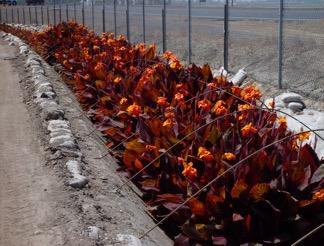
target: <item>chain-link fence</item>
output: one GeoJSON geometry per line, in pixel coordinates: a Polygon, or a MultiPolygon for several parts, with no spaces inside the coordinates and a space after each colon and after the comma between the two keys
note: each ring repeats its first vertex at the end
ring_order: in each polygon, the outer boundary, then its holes
{"type": "Polygon", "coordinates": [[[291,3],[285,1],[284,8],[283,41],[283,80],[284,86],[294,91],[308,95],[315,99],[319,99],[324,100],[324,10],[324,3],[316,8],[311,8],[311,7],[298,10],[299,15],[294,15],[293,11],[293,7],[291,3]]]}
{"type": "Polygon", "coordinates": [[[256,1],[222,0],[216,1],[192,0],[177,1],[157,0],[94,0],[83,1],[49,0],[43,5],[26,5],[24,1],[18,1],[18,6],[1,6],[0,17],[2,22],[43,25],[56,24],[62,21],[73,20],[84,24],[98,33],[103,31],[126,35],[134,43],[138,42],[155,43],[161,52],[165,50],[171,50],[185,62],[193,62],[198,64],[209,63],[214,68],[224,66],[233,72],[244,67],[256,80],[272,86],[278,86],[280,82],[283,87],[324,101],[324,1],[318,0],[299,1],[295,0],[278,0],[256,1]],[[228,4],[228,23],[225,18],[226,4],[228,4]],[[228,34],[224,31],[227,22],[228,34]],[[280,15],[280,6],[282,6],[282,15],[280,15]]]}

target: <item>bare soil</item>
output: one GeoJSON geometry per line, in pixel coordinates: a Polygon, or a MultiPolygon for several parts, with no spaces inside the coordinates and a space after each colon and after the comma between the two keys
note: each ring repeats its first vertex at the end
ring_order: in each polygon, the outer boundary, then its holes
{"type": "Polygon", "coordinates": [[[0,63],[1,70],[0,97],[0,209],[0,245],[63,245],[65,240],[65,233],[66,227],[61,219],[64,214],[64,210],[59,209],[59,203],[66,198],[67,194],[63,191],[59,181],[55,175],[43,165],[45,164],[44,152],[38,140],[26,107],[23,101],[22,92],[19,87],[19,78],[16,69],[11,66],[11,62],[7,59],[17,59],[14,50],[7,45],[0,41],[0,52],[1,56],[0,63]]]}

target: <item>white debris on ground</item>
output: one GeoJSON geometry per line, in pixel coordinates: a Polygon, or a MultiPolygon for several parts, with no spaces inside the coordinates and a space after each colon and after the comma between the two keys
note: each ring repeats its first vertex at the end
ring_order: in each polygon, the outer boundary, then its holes
{"type": "MultiPolygon", "coordinates": [[[[324,129],[324,112],[310,109],[307,109],[305,104],[301,95],[294,93],[288,92],[280,95],[274,98],[275,105],[275,109],[278,109],[286,113],[291,115],[312,129],[324,129]]],[[[278,114],[286,117],[287,121],[288,128],[295,132],[298,132],[302,130],[306,131],[308,129],[300,123],[294,119],[279,112],[278,114]]],[[[315,143],[315,139],[317,140],[316,149],[315,149],[317,153],[320,158],[324,157],[324,141],[312,133],[309,141],[312,145],[315,143]]],[[[274,100],[272,99],[268,99],[264,102],[267,106],[274,100]]],[[[324,131],[317,132],[324,140],[324,131]]]]}
{"type": "Polygon", "coordinates": [[[95,226],[90,226],[87,228],[88,236],[91,238],[95,240],[99,239],[100,235],[100,230],[101,232],[100,228],[99,228],[95,226]]]}
{"type": "Polygon", "coordinates": [[[35,32],[41,32],[47,29],[49,27],[46,25],[27,25],[19,24],[9,23],[6,25],[11,26],[17,28],[19,28],[32,31],[35,32]]]}
{"type": "MultiPolygon", "coordinates": [[[[69,185],[74,188],[83,188],[89,181],[85,176],[81,175],[80,164],[78,161],[74,160],[69,160],[66,164],[67,168],[71,174],[72,176],[72,177],[69,182],[69,185]]],[[[94,231],[93,234],[95,233],[94,231]]]]}
{"type": "Polygon", "coordinates": [[[118,245],[125,246],[140,246],[142,245],[140,239],[139,239],[136,237],[132,235],[121,234],[117,234],[117,239],[119,243],[118,245]]]}
{"type": "Polygon", "coordinates": [[[57,96],[53,88],[51,81],[46,77],[44,68],[42,64],[42,58],[34,52],[20,39],[10,34],[2,35],[2,38],[18,47],[20,51],[20,54],[26,56],[25,68],[31,73],[31,78],[30,80],[33,86],[34,100],[35,105],[39,108],[41,118],[45,128],[49,131],[49,145],[55,156],[62,156],[69,159],[66,163],[66,167],[70,174],[70,179],[67,183],[72,187],[82,189],[89,181],[85,176],[81,175],[80,161],[82,156],[82,154],[79,148],[76,140],[71,130],[69,122],[64,117],[64,112],[60,105],[59,105],[57,96]]]}

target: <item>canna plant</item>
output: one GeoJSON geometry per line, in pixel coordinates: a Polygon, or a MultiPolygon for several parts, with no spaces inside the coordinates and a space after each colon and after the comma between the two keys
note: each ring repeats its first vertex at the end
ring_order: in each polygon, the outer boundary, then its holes
{"type": "Polygon", "coordinates": [[[78,100],[99,131],[106,137],[108,147],[113,149],[113,154],[120,163],[120,171],[130,178],[142,191],[149,210],[158,219],[163,218],[216,177],[221,177],[176,211],[162,226],[175,241],[175,245],[239,245],[245,243],[281,244],[286,245],[293,242],[306,231],[324,221],[324,211],[323,164],[308,141],[309,132],[296,135],[287,128],[286,118],[278,117],[274,108],[263,108],[260,102],[261,92],[253,85],[242,88],[235,86],[223,76],[213,77],[210,67],[206,65],[199,67],[193,64],[188,67],[183,66],[176,56],[170,52],[159,55],[154,45],[130,44],[123,35],[116,38],[111,34],[97,35],[78,23],[61,23],[42,32],[34,33],[2,24],[1,28],[24,39],[51,64],[55,64],[65,81],[75,92],[78,100]],[[223,175],[226,170],[260,149],[258,153],[223,175]]]}

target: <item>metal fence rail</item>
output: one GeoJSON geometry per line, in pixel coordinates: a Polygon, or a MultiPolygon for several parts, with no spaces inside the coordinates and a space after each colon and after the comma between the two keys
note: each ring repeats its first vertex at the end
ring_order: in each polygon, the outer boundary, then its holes
{"type": "Polygon", "coordinates": [[[112,32],[116,35],[123,34],[133,42],[156,43],[161,51],[171,50],[187,63],[196,63],[209,62],[212,67],[223,66],[227,69],[235,71],[244,67],[259,81],[277,84],[279,88],[287,88],[311,95],[315,91],[320,99],[324,100],[324,4],[315,6],[292,5],[291,1],[280,0],[272,1],[273,5],[242,5],[239,1],[225,0],[221,3],[201,3],[190,0],[172,3],[167,0],[100,0],[76,1],[50,0],[43,6],[29,6],[21,5],[0,7],[0,22],[17,23],[31,25],[46,25],[55,24],[65,21],[74,21],[84,24],[98,33],[105,32],[112,32]]]}

